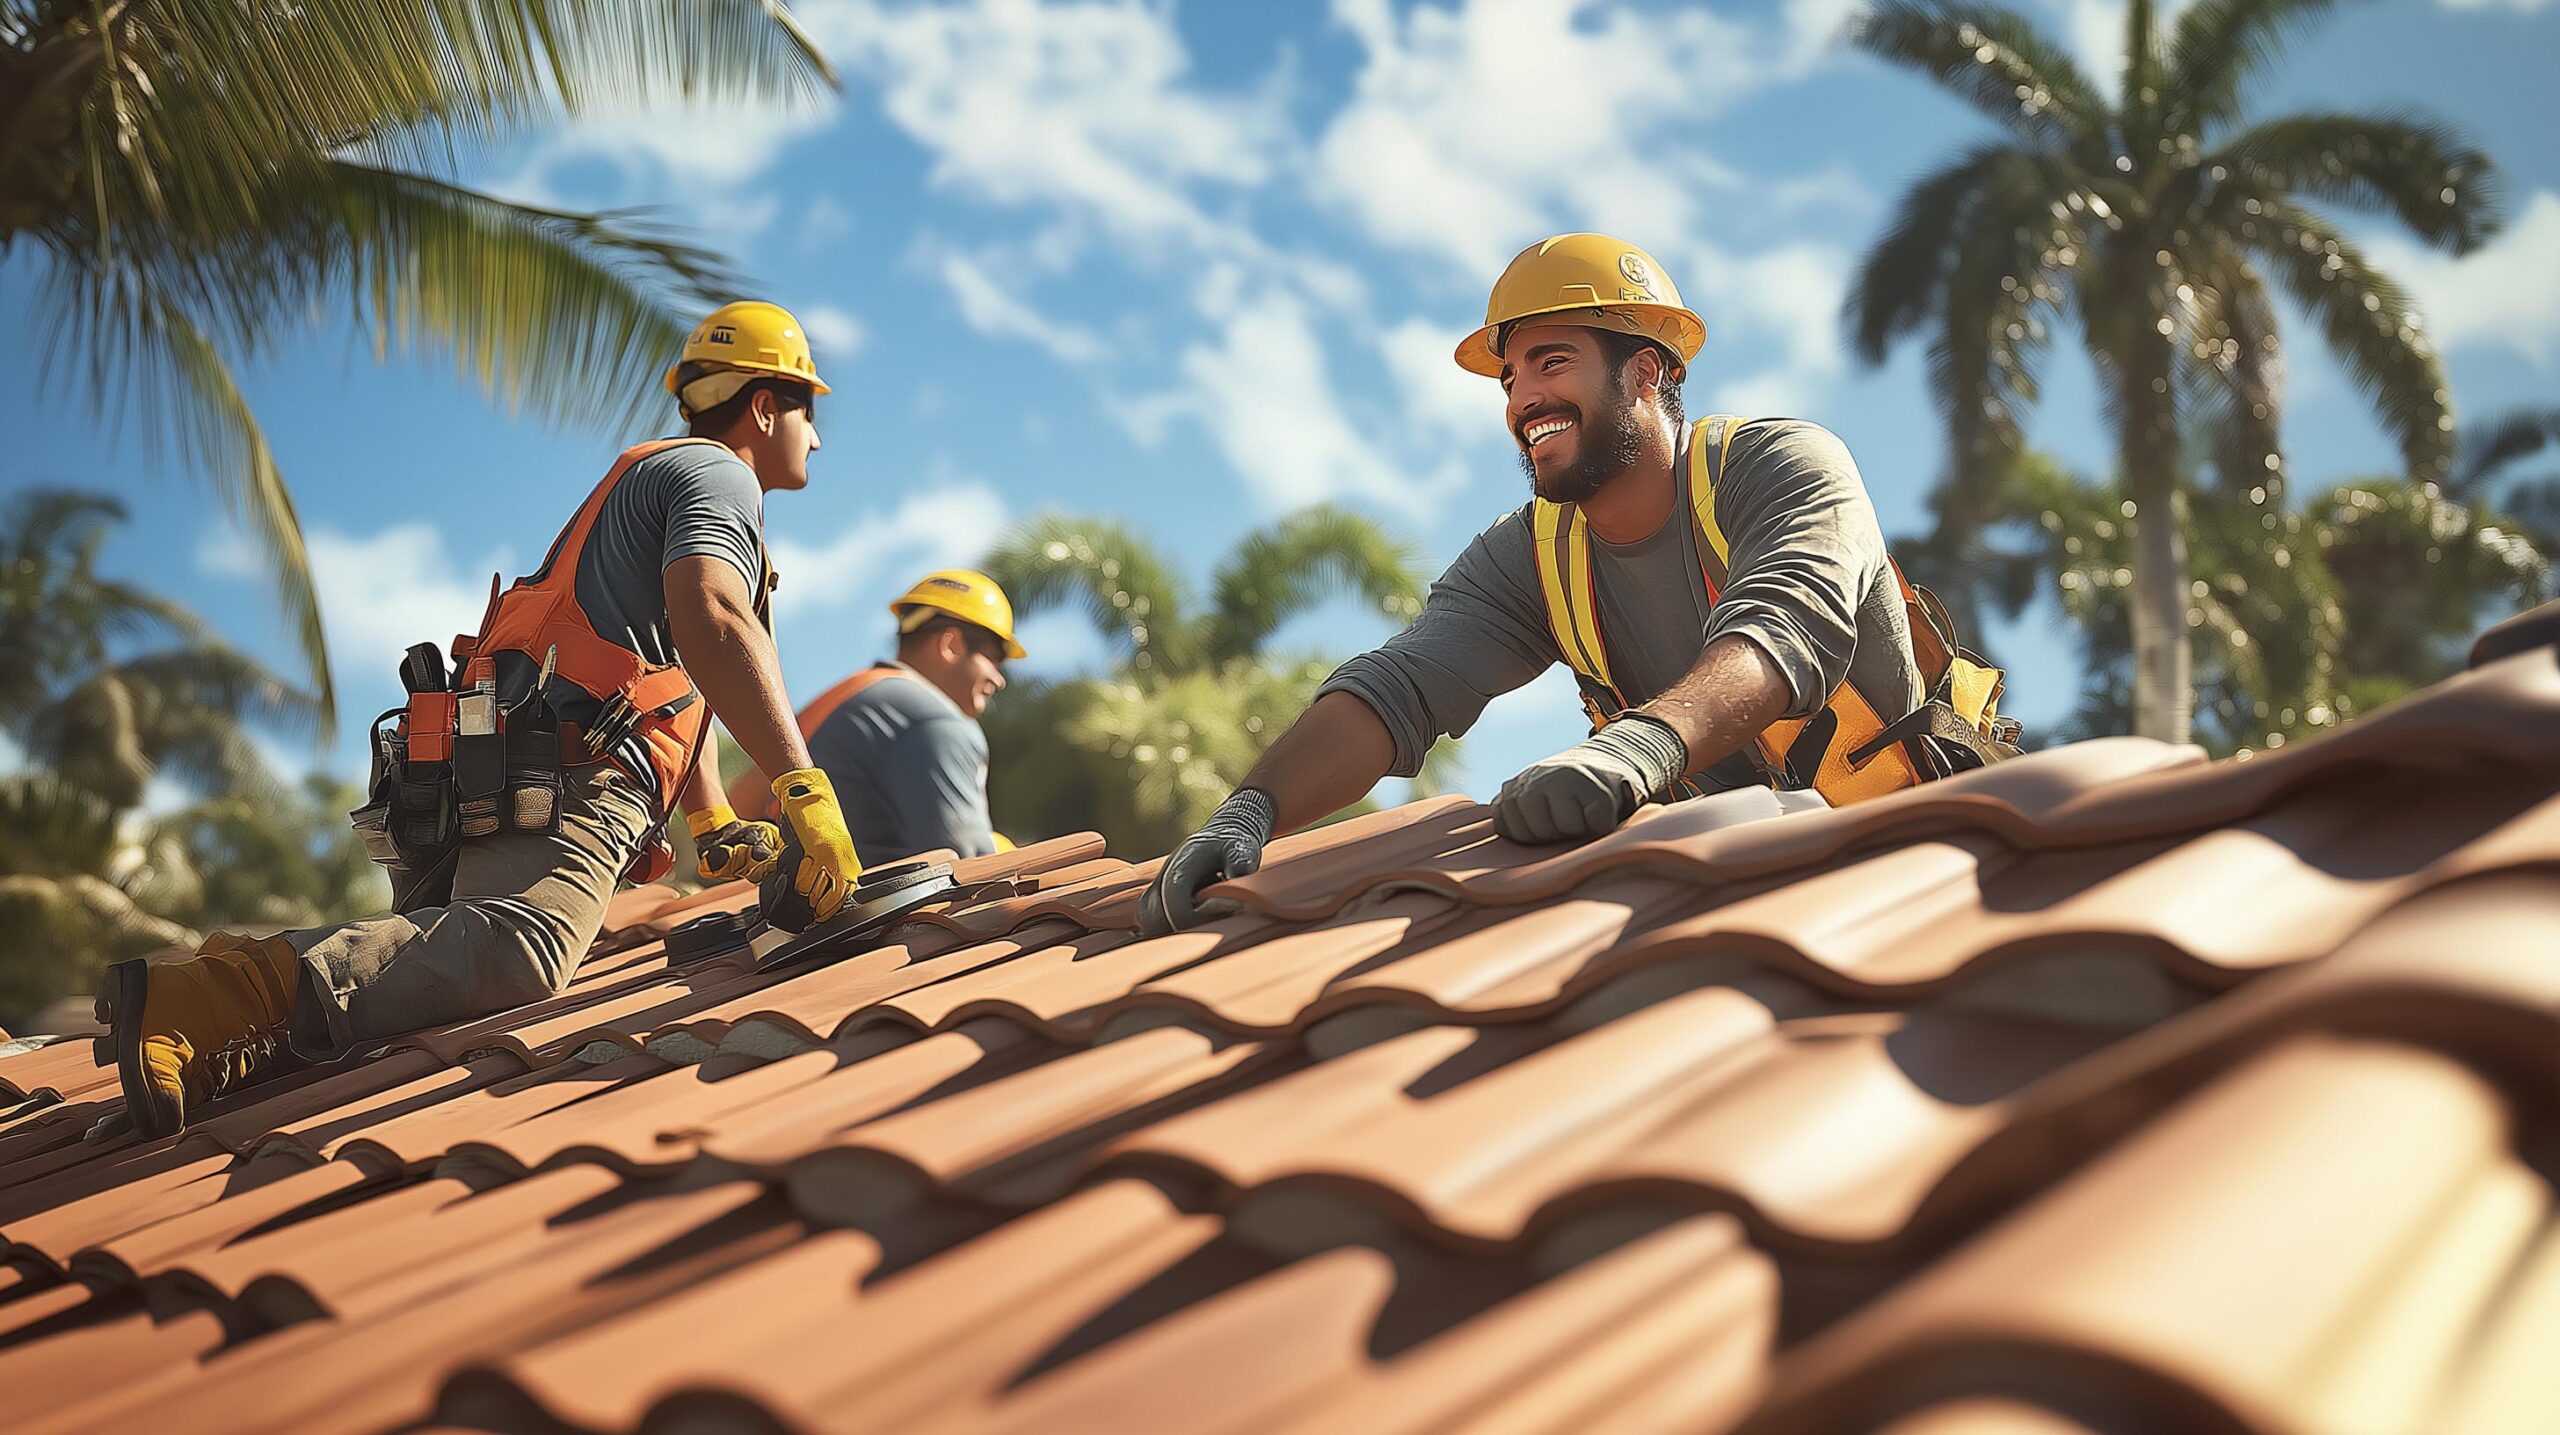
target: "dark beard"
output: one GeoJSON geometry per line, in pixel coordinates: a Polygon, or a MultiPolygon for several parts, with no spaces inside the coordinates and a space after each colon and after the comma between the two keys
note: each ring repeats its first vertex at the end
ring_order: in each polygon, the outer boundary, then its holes
{"type": "Polygon", "coordinates": [[[1606,483],[1633,467],[1641,457],[1646,434],[1625,385],[1623,371],[1610,374],[1603,410],[1597,415],[1576,414],[1581,455],[1574,464],[1550,476],[1541,475],[1531,454],[1523,449],[1519,458],[1536,497],[1555,503],[1583,503],[1595,496],[1606,483]]]}

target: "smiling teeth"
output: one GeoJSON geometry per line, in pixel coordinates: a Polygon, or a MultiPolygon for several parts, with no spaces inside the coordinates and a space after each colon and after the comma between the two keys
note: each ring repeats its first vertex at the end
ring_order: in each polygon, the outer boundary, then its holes
{"type": "Polygon", "coordinates": [[[1529,443],[1533,445],[1554,434],[1563,431],[1571,426],[1570,420],[1552,419],[1534,423],[1524,430],[1524,436],[1529,443]]]}

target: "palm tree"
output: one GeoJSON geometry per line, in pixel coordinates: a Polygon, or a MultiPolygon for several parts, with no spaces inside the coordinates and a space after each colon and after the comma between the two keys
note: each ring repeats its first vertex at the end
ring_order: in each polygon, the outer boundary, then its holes
{"type": "MultiPolygon", "coordinates": [[[[2187,523],[2197,568],[2196,740],[2218,754],[2272,746],[2325,729],[2452,673],[2488,609],[2535,600],[2549,586],[2548,562],[2498,514],[2396,475],[2349,481],[2299,508],[2280,509],[2208,488],[2196,492],[2187,523]]],[[[2122,731],[2132,700],[2131,599],[2136,538],[2111,485],[2069,473],[2049,457],[2030,451],[2018,461],[1982,548],[1998,603],[2014,616],[2036,590],[2050,591],[2079,629],[2085,684],[2064,738],[2122,731]]]]}
{"type": "Polygon", "coordinates": [[[0,505],[0,727],[22,752],[22,769],[0,774],[0,930],[14,935],[0,951],[0,1011],[21,1018],[54,997],[86,988],[106,961],[194,938],[167,884],[185,844],[152,831],[136,811],[153,779],[167,777],[198,798],[230,804],[272,825],[293,809],[252,742],[249,728],[309,733],[317,719],[317,702],[221,642],[186,611],[146,591],[99,576],[94,564],[107,532],[125,513],[112,498],[40,488],[0,505]]]}
{"type": "Polygon", "coordinates": [[[0,723],[31,764],[122,810],[136,806],[153,777],[167,775],[200,795],[248,790],[267,797],[267,768],[249,738],[249,727],[307,736],[320,720],[318,702],[222,642],[185,609],[137,588],[100,577],[94,564],[106,534],[126,513],[111,497],[39,488],[0,506],[0,554],[9,566],[0,580],[0,723]]]}
{"type": "Polygon", "coordinates": [[[2398,442],[2412,480],[2441,481],[2452,455],[2449,398],[2442,366],[2404,292],[2337,229],[2322,205],[2390,214],[2430,243],[2459,254],[2492,233],[2500,208],[2490,160],[2447,128],[2414,117],[2317,111],[2246,124],[2242,89],[2294,32],[2329,8],[2329,0],[2198,0],[2164,36],[2152,0],[2127,5],[2125,65],[2111,99],[2030,21],[2012,11],[1954,0],[1885,0],[1856,25],[1855,41],[1872,55],[1924,73],[1989,115],[2005,132],[1916,184],[1867,258],[1843,315],[1861,358],[1877,364],[1899,338],[1930,330],[1933,380],[1950,425],[1950,469],[1936,496],[1929,571],[1966,568],[2021,443],[2017,420],[2038,394],[2037,369],[2056,323],[2076,317],[2108,398],[2123,494],[2137,533],[2131,618],[2135,730],[2179,741],[2189,728],[2192,597],[2177,481],[2181,410],[2220,418],[2219,482],[2234,491],[2281,488],[2282,357],[2271,284],[2289,294],[2320,327],[2398,442]]]}
{"type": "Polygon", "coordinates": [[[2510,471],[2522,461],[2540,454],[2547,447],[2560,451],[2560,407],[2524,407],[2500,415],[2465,434],[2446,490],[2457,498],[2485,500],[2513,518],[2529,540],[2546,555],[2560,555],[2560,471],[2523,476],[2510,471]]]}
{"type": "MultiPolygon", "coordinates": [[[[1066,604],[1078,604],[1118,650],[1118,668],[1108,675],[1019,685],[989,707],[987,724],[993,758],[989,795],[999,827],[1019,839],[1093,827],[1123,853],[1163,852],[1189,834],[1232,789],[1289,716],[1303,709],[1333,664],[1321,655],[1274,655],[1266,647],[1283,623],[1345,593],[1400,624],[1419,612],[1423,583],[1409,551],[1367,518],[1322,505],[1293,514],[1246,537],[1215,569],[1209,606],[1200,611],[1165,554],[1122,524],[1047,514],[1028,519],[1003,539],[983,564],[1025,615],[1066,604]]],[[[1444,771],[1449,745],[1442,744],[1423,776],[1427,787],[1444,771]]]]}
{"type": "Polygon", "coordinates": [[[378,352],[447,356],[491,397],[555,420],[628,425],[650,405],[651,370],[678,346],[687,314],[733,287],[720,261],[635,213],[578,214],[509,203],[451,182],[457,160],[552,113],[678,95],[709,101],[804,98],[834,77],[779,0],[527,0],[424,5],[348,0],[206,4],[196,0],[0,0],[0,254],[33,256],[49,372],[83,392],[102,420],[138,401],[265,546],[327,714],[331,688],[319,617],[293,501],[232,366],[276,353],[323,307],[347,314],[378,352]]]}

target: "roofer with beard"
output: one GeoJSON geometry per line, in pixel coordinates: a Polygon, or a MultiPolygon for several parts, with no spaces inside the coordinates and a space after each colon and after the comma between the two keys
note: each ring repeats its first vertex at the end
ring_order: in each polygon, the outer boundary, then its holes
{"type": "Polygon", "coordinates": [[[1436,738],[1464,734],[1492,698],[1522,686],[1559,660],[1575,670],[1593,734],[1512,777],[1492,804],[1496,830],[1517,843],[1574,842],[1608,832],[1644,805],[1754,784],[1811,792],[1836,806],[2014,755],[2015,725],[1995,715],[2001,674],[1956,647],[1942,608],[1892,565],[1858,469],[1841,440],[1818,425],[1794,419],[1686,418],[1680,386],[1706,330],[1647,252],[1606,235],[1569,233],[1523,250],[1494,286],[1484,322],[1455,351],[1462,368],[1498,380],[1534,498],[1482,532],[1435,583],[1423,610],[1405,631],[1341,666],[1204,827],[1171,855],[1141,905],[1142,926],[1155,933],[1190,924],[1203,886],[1256,871],[1271,836],[1307,826],[1365,795],[1383,776],[1413,776],[1436,738]]]}

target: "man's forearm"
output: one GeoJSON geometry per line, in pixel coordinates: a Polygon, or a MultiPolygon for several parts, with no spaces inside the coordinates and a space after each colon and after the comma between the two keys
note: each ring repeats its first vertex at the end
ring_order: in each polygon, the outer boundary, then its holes
{"type": "Polygon", "coordinates": [[[1320,697],[1270,748],[1247,775],[1242,785],[1268,792],[1278,809],[1277,831],[1284,833],[1301,829],[1360,799],[1388,774],[1394,763],[1394,742],[1385,724],[1367,704],[1348,692],[1335,691],[1320,697]]]}
{"type": "Polygon", "coordinates": [[[1739,751],[1788,711],[1794,696],[1780,668],[1754,640],[1729,634],[1709,644],[1688,674],[1636,710],[1666,723],[1682,738],[1688,752],[1688,774],[1700,772],[1739,751]]]}
{"type": "Polygon", "coordinates": [[[791,773],[811,766],[803,737],[788,703],[773,643],[752,610],[750,595],[734,569],[714,558],[681,560],[668,570],[668,618],[679,656],[698,691],[752,760],[767,774],[791,773]]]}
{"type": "Polygon", "coordinates": [[[714,725],[706,723],[700,746],[678,794],[678,810],[688,814],[700,813],[725,804],[726,796],[720,785],[717,764],[718,732],[714,725]]]}

